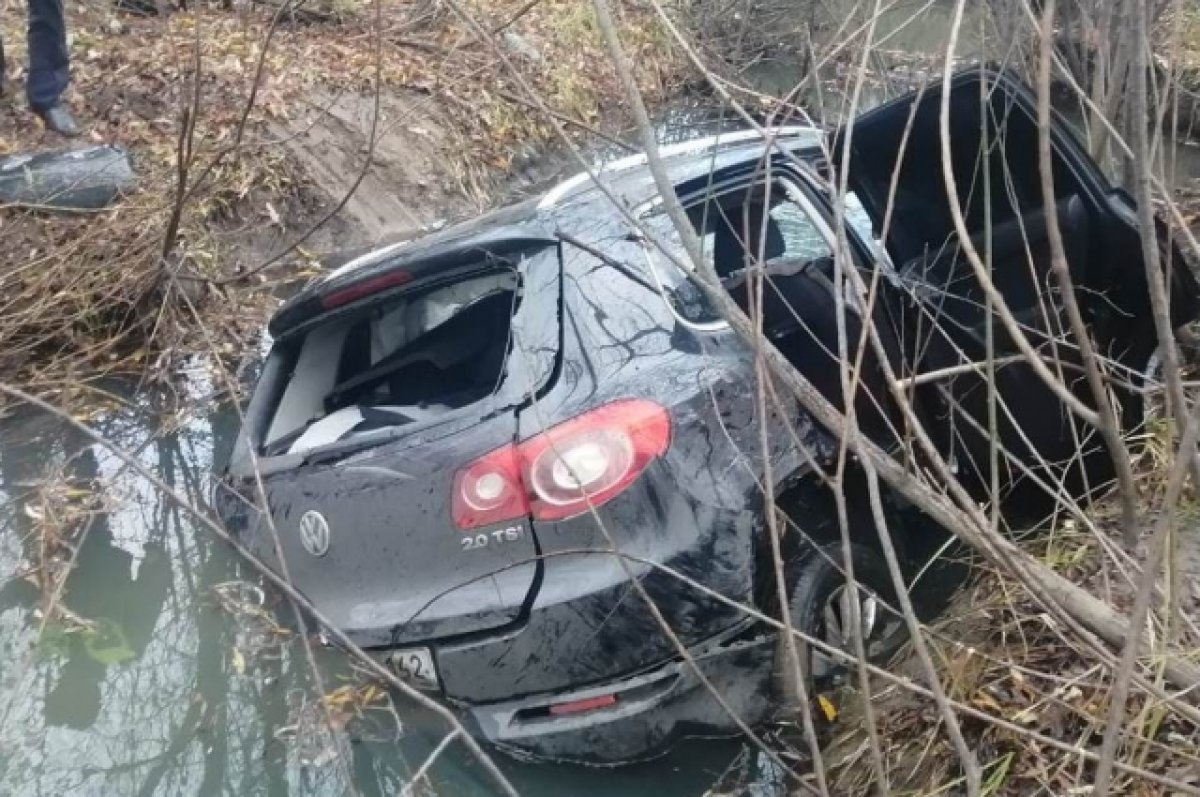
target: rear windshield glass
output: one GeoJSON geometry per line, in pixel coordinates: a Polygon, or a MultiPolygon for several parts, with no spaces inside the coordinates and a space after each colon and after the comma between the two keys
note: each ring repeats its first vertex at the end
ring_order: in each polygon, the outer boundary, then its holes
{"type": "Polygon", "coordinates": [[[502,380],[510,342],[511,321],[519,298],[519,277],[513,269],[477,276],[416,295],[403,295],[357,314],[338,317],[307,332],[301,342],[289,344],[295,361],[267,429],[263,449],[270,454],[308,450],[376,429],[424,421],[477,402],[495,392],[502,380]]]}

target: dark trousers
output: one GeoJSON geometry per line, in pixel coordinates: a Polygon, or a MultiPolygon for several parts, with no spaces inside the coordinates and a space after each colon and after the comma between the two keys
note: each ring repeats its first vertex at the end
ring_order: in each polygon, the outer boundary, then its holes
{"type": "MultiPolygon", "coordinates": [[[[66,31],[63,0],[28,0],[28,30],[29,70],[26,88],[29,104],[34,111],[42,112],[58,104],[59,98],[69,83],[69,60],[66,41],[66,31]]],[[[0,43],[0,76],[4,71],[4,57],[2,43],[0,43]]]]}

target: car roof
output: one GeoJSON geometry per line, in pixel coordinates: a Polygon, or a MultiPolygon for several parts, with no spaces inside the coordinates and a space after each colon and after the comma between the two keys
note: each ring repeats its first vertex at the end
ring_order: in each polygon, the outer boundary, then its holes
{"type": "MultiPolygon", "coordinates": [[[[658,150],[672,183],[678,185],[726,167],[761,158],[771,149],[781,149],[791,152],[819,148],[825,133],[818,128],[807,126],[788,126],[763,130],[751,129],[738,130],[662,146],[658,150]],[[771,137],[769,143],[764,137],[764,133],[771,137]]],[[[653,199],[659,194],[644,152],[603,164],[592,171],[583,171],[560,183],[545,194],[537,203],[538,211],[549,211],[596,200],[610,201],[614,199],[629,207],[635,207],[653,199]]]]}
{"type": "MultiPolygon", "coordinates": [[[[655,199],[659,194],[644,152],[603,164],[561,182],[540,196],[491,211],[427,234],[377,247],[318,277],[280,307],[273,316],[268,327],[273,335],[279,335],[312,318],[320,295],[426,260],[452,261],[457,252],[466,255],[477,250],[507,249],[527,241],[531,246],[554,238],[555,229],[580,227],[596,218],[595,206],[618,201],[631,210],[655,199]]],[[[816,127],[795,127],[769,128],[770,144],[759,130],[740,130],[662,146],[659,153],[675,186],[699,178],[713,171],[762,158],[770,147],[792,152],[818,148],[825,133],[816,127]]]]}

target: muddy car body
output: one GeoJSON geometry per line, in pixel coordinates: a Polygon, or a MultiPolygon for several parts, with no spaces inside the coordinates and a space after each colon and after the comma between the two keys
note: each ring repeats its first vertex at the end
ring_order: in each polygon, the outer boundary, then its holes
{"type": "MultiPolygon", "coordinates": [[[[245,429],[217,497],[221,517],[247,544],[276,565],[270,519],[296,586],[357,643],[462,712],[479,735],[502,748],[558,758],[618,761],[650,755],[681,733],[735,733],[736,724],[701,682],[701,674],[749,725],[772,712],[777,639],[735,604],[778,612],[763,516],[763,462],[752,351],[711,309],[687,268],[643,158],[633,157],[561,184],[547,195],[414,242],[376,250],[319,279],[282,307],[270,324],[274,345],[246,414],[245,429]],[[270,517],[256,511],[255,466],[265,488],[270,517]],[[666,634],[630,581],[635,578],[673,633],[666,634]]],[[[729,291],[744,303],[746,267],[764,267],[774,290],[764,297],[764,328],[775,344],[830,399],[841,404],[832,282],[835,212],[823,175],[851,132],[846,236],[855,268],[883,276],[874,318],[892,369],[906,378],[978,358],[986,314],[948,213],[937,130],[938,88],[875,110],[832,136],[806,128],[732,134],[664,149],[671,178],[729,291]],[[899,172],[892,232],[885,246],[876,241],[902,136],[912,114],[912,135],[899,172]]],[[[992,262],[994,280],[1036,342],[1045,323],[1057,323],[1036,157],[1034,106],[1028,91],[1006,77],[972,71],[952,84],[955,165],[965,218],[992,262]],[[981,117],[991,140],[1008,142],[979,157],[981,117]]],[[[1054,130],[1056,202],[1078,294],[1100,348],[1136,376],[1151,356],[1153,342],[1133,204],[1111,187],[1062,126],[1054,130]]],[[[816,471],[836,457],[835,439],[785,398],[764,420],[776,493],[795,525],[785,539],[792,616],[808,630],[837,642],[837,611],[848,598],[831,558],[841,558],[835,507],[816,471]]],[[[1070,416],[1024,364],[1000,367],[996,381],[1009,406],[999,428],[1004,446],[1031,466],[1004,481],[1009,510],[1036,516],[1041,501],[1038,474],[1049,468],[1078,491],[1111,476],[1104,451],[1078,451],[1070,416]]],[[[969,485],[983,488],[988,441],[982,376],[968,369],[953,379],[920,382],[912,398],[922,424],[969,485]]],[[[883,388],[882,364],[868,354],[855,407],[861,428],[884,446],[900,446],[905,423],[883,388]]],[[[848,502],[856,571],[882,601],[890,589],[864,500],[848,502]]],[[[913,571],[945,538],[888,496],[897,543],[913,571]]],[[[1195,285],[1173,257],[1174,320],[1194,315],[1195,285]]],[[[1137,385],[1119,394],[1125,419],[1137,417],[1137,385]]],[[[807,663],[814,679],[830,668],[815,652],[807,663]]],[[[846,332],[856,341],[863,323],[850,312],[846,332]]],[[[1092,402],[1083,380],[1071,388],[1092,402]]],[[[999,356],[1013,344],[997,334],[999,356]]]]}

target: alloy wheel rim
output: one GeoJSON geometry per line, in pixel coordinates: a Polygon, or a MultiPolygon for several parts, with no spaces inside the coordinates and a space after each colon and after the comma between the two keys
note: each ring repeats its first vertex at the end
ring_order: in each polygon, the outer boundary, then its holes
{"type": "MultiPolygon", "coordinates": [[[[856,591],[860,616],[861,632],[865,650],[870,657],[874,644],[883,640],[886,628],[890,625],[884,618],[886,611],[877,597],[861,588],[853,592],[844,585],[839,585],[830,594],[820,612],[820,625],[818,638],[831,647],[844,651],[853,657],[855,648],[852,630],[853,625],[852,612],[856,591]]],[[[811,675],[814,680],[828,678],[846,668],[846,661],[814,648],[811,658],[811,675]]]]}

